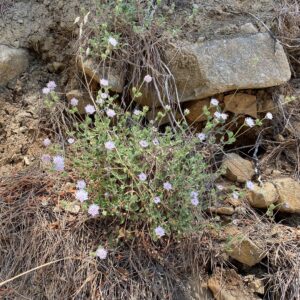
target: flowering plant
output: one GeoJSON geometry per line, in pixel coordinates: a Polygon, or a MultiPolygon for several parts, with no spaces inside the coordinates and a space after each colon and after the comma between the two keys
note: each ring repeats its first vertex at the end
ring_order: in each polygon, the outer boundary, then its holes
{"type": "Polygon", "coordinates": [[[201,211],[213,197],[214,193],[212,176],[209,167],[200,150],[203,145],[202,141],[196,136],[187,135],[184,131],[173,132],[169,127],[164,133],[160,133],[154,125],[142,126],[142,122],[149,108],[144,107],[142,111],[136,109],[132,112],[124,111],[115,104],[112,97],[108,97],[105,102],[97,107],[98,112],[93,119],[88,115],[83,123],[79,124],[76,132],[69,133],[76,137],[76,143],[70,145],[72,163],[74,167],[87,182],[90,196],[88,200],[85,192],[78,191],[78,199],[82,202],[88,201],[94,216],[97,215],[103,218],[117,218],[119,224],[125,228],[126,232],[130,235],[134,230],[141,229],[155,239],[170,234],[179,235],[196,228],[200,223],[201,217],[201,211]]]}

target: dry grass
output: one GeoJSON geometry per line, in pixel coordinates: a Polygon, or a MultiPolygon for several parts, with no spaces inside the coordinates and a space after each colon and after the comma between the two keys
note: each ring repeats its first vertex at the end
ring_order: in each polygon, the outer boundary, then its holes
{"type": "MultiPolygon", "coordinates": [[[[34,170],[10,178],[2,179],[0,185],[0,296],[6,299],[177,299],[189,299],[190,291],[187,287],[188,279],[212,272],[220,267],[225,270],[227,265],[233,267],[232,262],[226,261],[226,256],[221,255],[224,250],[223,237],[210,219],[205,223],[202,231],[177,243],[170,239],[154,244],[140,232],[136,232],[134,238],[127,242],[120,240],[119,246],[108,240],[111,231],[116,228],[117,224],[99,219],[91,219],[83,214],[72,214],[55,208],[64,195],[65,199],[69,196],[60,191],[56,181],[48,175],[34,170]],[[109,249],[109,256],[107,260],[102,261],[90,255],[90,251],[95,251],[99,244],[106,245],[109,249]],[[2,282],[22,273],[27,273],[5,284],[2,282]]],[[[300,262],[299,251],[299,230],[280,225],[275,225],[262,219],[250,209],[240,221],[249,232],[251,238],[258,239],[264,243],[268,254],[262,265],[266,269],[263,276],[267,289],[265,299],[299,299],[300,262]]]]}
{"type": "Polygon", "coordinates": [[[39,122],[40,120],[39,129],[45,132],[50,136],[55,136],[55,140],[59,142],[62,146],[65,142],[66,138],[68,132],[72,130],[75,123],[80,119],[80,115],[72,114],[68,112],[68,108],[66,103],[62,101],[57,101],[51,108],[47,108],[43,103],[40,103],[40,107],[41,107],[39,115],[40,115],[39,122]]]}
{"type": "MultiPolygon", "coordinates": [[[[161,106],[170,105],[172,108],[168,115],[171,126],[175,129],[179,126],[176,115],[184,116],[181,108],[174,77],[169,68],[165,63],[164,52],[167,43],[167,39],[163,34],[164,27],[158,24],[157,20],[152,22],[146,30],[145,24],[145,3],[137,1],[137,12],[135,26],[122,15],[109,19],[106,17],[112,15],[109,9],[101,8],[101,15],[94,18],[90,16],[91,20],[84,28],[82,36],[79,37],[76,48],[88,49],[90,39],[96,39],[101,40],[103,33],[99,28],[99,24],[103,22],[109,23],[109,28],[115,33],[121,36],[119,42],[122,46],[114,51],[104,60],[100,58],[100,50],[94,57],[94,63],[98,62],[97,68],[101,70],[113,68],[118,69],[125,75],[125,85],[120,100],[124,109],[131,109],[133,104],[131,91],[132,87],[140,87],[146,74],[150,74],[153,78],[151,85],[151,89],[161,106]],[[137,25],[143,28],[142,32],[136,32],[137,25]]],[[[149,13],[154,19],[158,9],[157,5],[153,5],[149,13]]],[[[142,90],[143,94],[147,94],[148,88],[144,86],[142,90]]],[[[90,83],[85,77],[87,89],[90,83]]],[[[82,54],[78,52],[79,59],[82,60],[82,54]]],[[[92,96],[91,90],[89,90],[90,95],[92,96]]],[[[154,104],[150,109],[155,108],[154,104]]]]}
{"type": "Polygon", "coordinates": [[[108,237],[110,232],[116,228],[117,224],[99,219],[91,219],[81,213],[76,215],[54,209],[62,194],[49,175],[33,171],[0,181],[0,278],[1,282],[37,267],[38,269],[30,272],[0,287],[1,296],[8,299],[139,299],[184,299],[176,296],[190,293],[185,289],[185,282],[190,275],[203,268],[211,269],[222,263],[223,259],[218,254],[218,248],[205,230],[188,239],[184,239],[179,243],[175,243],[170,239],[161,243],[154,244],[145,238],[141,232],[137,232],[134,238],[130,242],[120,241],[119,246],[109,247],[108,237]],[[95,251],[100,243],[106,245],[109,249],[109,259],[101,261],[91,256],[90,252],[95,251]]]}
{"type": "Polygon", "coordinates": [[[287,299],[292,300],[296,300],[300,299],[300,256],[299,249],[300,245],[299,238],[300,233],[299,229],[290,228],[282,225],[277,225],[270,229],[270,235],[268,239],[268,274],[263,278],[266,280],[267,286],[266,299],[270,299],[283,300],[287,299]]]}
{"type": "Polygon", "coordinates": [[[283,44],[285,46],[290,58],[293,73],[294,77],[300,76],[297,74],[294,66],[300,66],[300,6],[299,1],[295,0],[281,0],[281,4],[278,8],[277,15],[278,24],[276,30],[277,28],[277,34],[279,39],[283,44]]]}

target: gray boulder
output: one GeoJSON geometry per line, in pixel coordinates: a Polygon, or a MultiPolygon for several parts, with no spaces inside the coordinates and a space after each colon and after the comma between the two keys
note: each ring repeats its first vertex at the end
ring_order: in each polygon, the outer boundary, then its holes
{"type": "Polygon", "coordinates": [[[9,81],[13,79],[25,71],[28,66],[29,62],[29,56],[27,51],[23,49],[19,49],[11,48],[5,45],[0,45],[0,86],[2,86],[6,85],[9,81]]]}
{"type": "MultiPolygon", "coordinates": [[[[213,40],[195,43],[190,43],[186,41],[166,46],[165,54],[167,63],[175,79],[179,97],[181,102],[192,100],[201,99],[220,93],[235,90],[259,88],[263,88],[280,85],[288,81],[291,77],[291,73],[288,60],[282,46],[278,43],[267,33],[258,33],[245,36],[213,40]]],[[[145,92],[145,97],[141,97],[137,101],[145,105],[160,105],[154,90],[150,94],[149,90],[145,92]]]]}

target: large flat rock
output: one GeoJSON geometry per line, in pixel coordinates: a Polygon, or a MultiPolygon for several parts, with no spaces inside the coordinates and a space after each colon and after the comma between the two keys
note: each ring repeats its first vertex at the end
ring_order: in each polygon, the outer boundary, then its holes
{"type": "Polygon", "coordinates": [[[0,86],[6,85],[10,80],[16,77],[26,70],[28,66],[29,62],[28,53],[27,51],[23,49],[19,49],[11,48],[5,45],[0,45],[0,86]]]}
{"type": "MultiPolygon", "coordinates": [[[[277,86],[286,82],[290,79],[291,73],[287,57],[282,46],[278,43],[267,33],[259,33],[250,35],[206,41],[195,43],[191,43],[184,41],[174,44],[166,46],[165,55],[167,64],[175,79],[179,97],[181,102],[198,99],[202,99],[216,94],[234,90],[264,88],[273,86],[277,86]]],[[[144,104],[150,105],[154,103],[158,105],[158,101],[154,91],[151,96],[148,90],[138,101],[144,104]]]]}
{"type": "Polygon", "coordinates": [[[186,43],[174,49],[167,51],[167,57],[172,71],[175,77],[179,90],[183,91],[182,96],[183,101],[202,98],[216,94],[237,89],[263,88],[279,85],[289,80],[291,76],[291,72],[287,58],[282,46],[274,41],[274,40],[268,33],[259,33],[253,35],[228,39],[213,40],[201,43],[190,44],[186,43]]]}

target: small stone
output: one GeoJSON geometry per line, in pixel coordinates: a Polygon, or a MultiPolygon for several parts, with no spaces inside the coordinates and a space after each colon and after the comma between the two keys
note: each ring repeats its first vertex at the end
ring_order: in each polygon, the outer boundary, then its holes
{"type": "Polygon", "coordinates": [[[246,215],[247,213],[247,212],[246,208],[242,206],[238,206],[237,208],[236,206],[235,212],[240,215],[246,215]]]}
{"type": "Polygon", "coordinates": [[[24,159],[23,157],[25,165],[28,165],[26,166],[30,165],[30,161],[28,157],[26,156],[24,156],[24,159]]]}
{"type": "Polygon", "coordinates": [[[247,23],[245,24],[240,27],[240,31],[243,33],[249,34],[253,34],[258,32],[258,29],[251,23],[247,23]]]}
{"type": "Polygon", "coordinates": [[[0,86],[4,86],[11,80],[18,76],[25,71],[29,64],[29,55],[27,51],[23,49],[21,49],[11,48],[5,45],[0,45],[0,86]]]}
{"type": "Polygon", "coordinates": [[[237,207],[242,205],[242,204],[241,200],[232,198],[229,198],[228,200],[227,198],[225,202],[232,205],[233,207],[237,207]]]}
{"type": "Polygon", "coordinates": [[[239,93],[235,94],[231,94],[224,97],[225,109],[225,111],[229,111],[238,115],[242,114],[243,115],[248,115],[257,118],[257,101],[256,96],[243,93],[239,93]]]}
{"type": "Polygon", "coordinates": [[[268,183],[265,183],[261,186],[254,184],[254,186],[253,190],[249,191],[249,194],[248,199],[251,206],[257,208],[268,208],[269,206],[277,201],[277,191],[275,187],[272,183],[266,182],[268,183]]]}
{"type": "Polygon", "coordinates": [[[210,207],[209,210],[211,213],[214,213],[222,215],[233,215],[234,211],[234,208],[230,207],[223,206],[225,207],[210,207]]]}
{"type": "Polygon", "coordinates": [[[254,280],[249,283],[249,286],[253,292],[263,295],[265,292],[264,284],[262,280],[261,279],[255,278],[254,280]]]}
{"type": "Polygon", "coordinates": [[[261,261],[266,255],[265,251],[257,244],[247,237],[245,233],[241,231],[236,227],[231,226],[225,229],[226,236],[230,236],[232,239],[226,251],[230,257],[250,267],[255,265],[261,261]]]}
{"type": "Polygon", "coordinates": [[[76,214],[78,214],[80,210],[80,205],[79,205],[74,202],[69,202],[65,201],[63,206],[62,207],[64,211],[76,214]]]}
{"type": "Polygon", "coordinates": [[[215,272],[208,280],[207,285],[212,292],[216,300],[257,300],[261,298],[257,297],[252,290],[244,284],[243,279],[234,269],[226,269],[222,270],[218,267],[215,272]]]}
{"type": "Polygon", "coordinates": [[[276,179],[272,181],[276,188],[279,196],[278,202],[279,206],[279,211],[291,213],[300,213],[300,183],[297,181],[291,178],[282,178],[280,179],[276,179]]]}
{"type": "Polygon", "coordinates": [[[253,164],[251,161],[244,159],[237,154],[235,153],[228,153],[230,154],[226,154],[225,158],[223,161],[222,166],[226,171],[225,176],[230,180],[234,182],[238,182],[243,183],[252,179],[252,178],[255,173],[254,169],[253,164]]]}
{"type": "Polygon", "coordinates": [[[282,174],[280,170],[272,170],[272,174],[271,172],[272,176],[277,177],[277,176],[281,176],[281,174],[282,174]]]}

